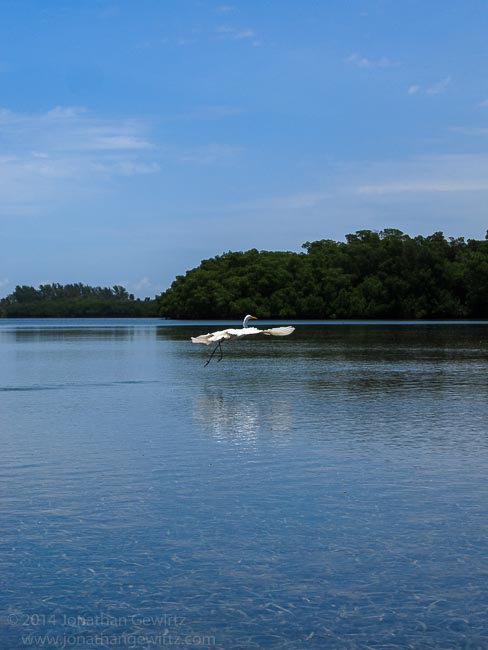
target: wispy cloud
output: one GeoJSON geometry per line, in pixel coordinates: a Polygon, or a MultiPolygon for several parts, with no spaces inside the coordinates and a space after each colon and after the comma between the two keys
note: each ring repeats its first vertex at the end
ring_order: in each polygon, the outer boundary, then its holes
{"type": "Polygon", "coordinates": [[[5,109],[0,109],[0,136],[2,143],[2,155],[0,159],[0,211],[4,214],[28,214],[36,211],[42,205],[47,205],[59,200],[64,200],[78,192],[97,192],[109,178],[157,173],[160,168],[159,162],[152,158],[155,146],[148,138],[148,127],[143,121],[130,119],[110,119],[97,117],[82,107],[56,107],[43,113],[18,113],[5,109]]]}
{"type": "Polygon", "coordinates": [[[451,84],[451,77],[449,76],[427,87],[425,91],[429,95],[437,95],[446,92],[448,88],[451,84]]]}
{"type": "MultiPolygon", "coordinates": [[[[18,113],[0,108],[0,139],[2,146],[0,157],[0,214],[32,214],[58,202],[105,192],[118,179],[160,173],[163,168],[185,165],[201,166],[227,164],[238,158],[241,148],[223,142],[212,142],[193,147],[176,143],[151,141],[149,124],[142,120],[125,118],[102,118],[81,107],[56,107],[48,111],[34,114],[18,113]]],[[[211,106],[200,109],[200,118],[214,119],[239,112],[236,108],[225,106],[211,106]]]]}
{"type": "Polygon", "coordinates": [[[190,35],[185,34],[174,36],[173,34],[171,37],[167,36],[153,39],[146,39],[139,41],[134,44],[134,48],[137,50],[156,50],[164,46],[171,46],[184,47],[194,45],[200,42],[198,38],[200,34],[200,30],[196,29],[191,30],[190,35]]]}
{"type": "Polygon", "coordinates": [[[358,188],[358,194],[379,195],[408,193],[412,194],[457,192],[488,191],[488,181],[481,180],[475,181],[471,181],[467,179],[460,181],[429,180],[425,181],[420,179],[412,182],[390,182],[385,184],[363,185],[358,188]]]}
{"type": "Polygon", "coordinates": [[[413,95],[418,93],[421,91],[421,87],[418,85],[412,85],[407,89],[407,93],[411,95],[413,95]]]}
{"type": "Polygon", "coordinates": [[[488,99],[482,100],[484,101],[479,102],[477,106],[481,108],[488,108],[488,99]]]}
{"type": "Polygon", "coordinates": [[[123,278],[118,280],[115,284],[126,287],[129,293],[132,293],[139,297],[144,297],[148,296],[151,297],[160,293],[166,288],[159,282],[153,282],[149,277],[145,276],[138,280],[132,280],[123,278]]]}
{"type": "Polygon", "coordinates": [[[488,136],[488,127],[462,126],[458,126],[456,127],[451,127],[449,130],[453,132],[458,133],[463,135],[479,137],[484,137],[488,136]]]}
{"type": "Polygon", "coordinates": [[[283,195],[261,198],[255,200],[247,201],[227,206],[231,211],[260,211],[289,210],[293,211],[314,208],[318,206],[331,196],[330,192],[310,191],[306,191],[283,195]]]}
{"type": "Polygon", "coordinates": [[[332,165],[322,186],[313,190],[267,197],[227,206],[227,211],[244,213],[256,220],[273,215],[286,215],[291,219],[298,213],[303,226],[328,214],[338,217],[345,211],[357,221],[366,216],[374,221],[378,219],[388,205],[400,206],[402,211],[412,201],[431,206],[443,196],[449,196],[452,203],[455,197],[458,205],[479,203],[478,211],[483,213],[488,191],[488,155],[454,155],[426,156],[400,160],[360,162],[332,165]]]}
{"type": "Polygon", "coordinates": [[[97,136],[99,137],[94,137],[93,141],[89,143],[87,148],[94,150],[116,151],[123,150],[133,150],[150,149],[154,146],[146,140],[138,136],[126,135],[106,134],[102,133],[97,136]]]}
{"type": "Polygon", "coordinates": [[[234,12],[236,9],[235,5],[223,4],[219,5],[216,9],[217,12],[221,14],[228,14],[234,12]]]}
{"type": "Polygon", "coordinates": [[[247,111],[243,108],[238,106],[224,105],[210,105],[208,106],[199,106],[178,115],[178,118],[182,118],[204,120],[213,120],[231,117],[241,115],[247,111]]]}
{"type": "Polygon", "coordinates": [[[149,149],[153,147],[146,136],[147,126],[140,120],[116,119],[111,120],[99,118],[80,107],[57,107],[44,113],[30,114],[13,112],[6,109],[0,109],[0,132],[3,142],[3,151],[28,149],[40,152],[46,157],[61,152],[85,153],[90,152],[126,152],[149,149]]]}
{"type": "Polygon", "coordinates": [[[358,176],[352,185],[356,193],[362,195],[379,196],[399,194],[450,193],[477,192],[488,192],[488,155],[482,154],[454,154],[446,155],[418,157],[401,161],[395,161],[366,165],[361,178],[358,176]]]}
{"type": "Polygon", "coordinates": [[[431,95],[437,95],[445,93],[448,89],[452,82],[451,76],[448,76],[432,84],[427,86],[423,86],[416,84],[410,85],[407,90],[407,93],[411,95],[420,94],[431,95]]]}
{"type": "Polygon", "coordinates": [[[181,37],[176,40],[177,45],[182,47],[185,46],[194,44],[196,41],[196,39],[192,38],[185,37],[181,37]]]}
{"type": "Polygon", "coordinates": [[[236,41],[247,41],[251,42],[255,46],[261,45],[258,39],[257,34],[254,29],[248,28],[239,28],[227,25],[221,25],[216,28],[216,32],[220,38],[224,38],[236,41]]]}
{"type": "Polygon", "coordinates": [[[360,68],[368,69],[377,68],[386,68],[391,67],[399,65],[387,57],[383,57],[376,59],[368,58],[357,53],[353,53],[345,59],[346,62],[360,68]]]}
{"type": "Polygon", "coordinates": [[[206,165],[225,162],[237,157],[242,149],[230,145],[220,144],[210,144],[181,151],[177,154],[179,162],[183,164],[189,164],[206,165]]]}
{"type": "MultiPolygon", "coordinates": [[[[263,197],[228,205],[223,208],[223,213],[233,213],[244,214],[256,224],[262,219],[276,220],[284,218],[305,228],[315,223],[318,229],[323,228],[323,219],[328,215],[340,225],[344,214],[360,228],[361,220],[370,219],[373,224],[392,206],[404,213],[412,201],[431,207],[444,196],[449,196],[452,205],[485,205],[488,191],[488,155],[454,155],[420,156],[408,159],[346,163],[332,163],[324,177],[328,179],[314,189],[263,197]]],[[[474,210],[481,213],[481,206],[474,210]]]]}

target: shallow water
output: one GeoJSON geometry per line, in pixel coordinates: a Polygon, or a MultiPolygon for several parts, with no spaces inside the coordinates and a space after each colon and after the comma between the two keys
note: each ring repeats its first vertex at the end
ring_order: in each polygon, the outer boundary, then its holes
{"type": "Polygon", "coordinates": [[[0,647],[12,650],[29,647],[103,648],[208,647],[225,649],[488,648],[488,324],[301,324],[288,339],[247,339],[226,345],[224,360],[203,367],[208,349],[190,344],[189,336],[209,332],[209,325],[148,321],[72,321],[0,321],[0,464],[2,531],[0,544],[1,614],[0,647]]]}

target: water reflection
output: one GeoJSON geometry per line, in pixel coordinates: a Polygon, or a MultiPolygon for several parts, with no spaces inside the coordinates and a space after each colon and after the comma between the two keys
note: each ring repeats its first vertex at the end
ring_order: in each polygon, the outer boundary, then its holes
{"type": "MultiPolygon", "coordinates": [[[[99,634],[104,630],[95,624],[67,630],[62,624],[64,615],[92,618],[102,612],[115,617],[170,614],[185,617],[187,627],[170,626],[170,632],[214,634],[217,648],[275,650],[393,648],[487,648],[488,462],[488,403],[486,326],[300,326],[288,341],[251,340],[228,346],[223,362],[204,368],[205,351],[191,344],[188,337],[211,327],[126,325],[120,332],[109,322],[99,331],[74,325],[18,334],[0,329],[0,425],[3,534],[0,543],[0,572],[7,587],[0,605],[13,619],[2,618],[1,647],[21,650],[23,633],[99,634]],[[15,626],[16,615],[55,617],[49,626],[15,626]]],[[[114,626],[113,633],[141,632],[129,623],[114,626]]]]}
{"type": "Polygon", "coordinates": [[[268,401],[257,400],[255,395],[246,389],[243,393],[229,393],[218,387],[205,387],[200,393],[195,396],[193,404],[193,416],[196,424],[218,441],[240,446],[255,447],[261,434],[265,432],[278,435],[289,433],[292,427],[292,411],[290,403],[283,400],[276,401],[272,399],[268,401]]]}
{"type": "MultiPolygon", "coordinates": [[[[477,347],[478,338],[485,328],[419,326],[408,329],[396,327],[371,325],[366,328],[347,326],[343,328],[315,327],[297,329],[295,338],[269,345],[267,341],[240,342],[230,346],[222,362],[206,369],[199,366],[200,356],[182,342],[177,353],[194,365],[192,385],[192,409],[194,423],[214,439],[253,449],[264,439],[278,446],[292,437],[308,442],[322,440],[333,446],[355,444],[359,440],[397,446],[431,448],[449,451],[462,444],[472,448],[485,448],[487,443],[478,426],[488,413],[488,386],[486,382],[487,350],[484,342],[477,347]]],[[[187,337],[183,326],[178,333],[178,339],[187,337]]]]}
{"type": "Polygon", "coordinates": [[[37,328],[31,329],[17,329],[4,331],[0,330],[1,336],[7,338],[11,337],[18,343],[47,342],[51,341],[62,342],[79,341],[79,339],[112,341],[133,340],[136,336],[154,337],[154,329],[146,328],[124,327],[114,328],[110,327],[102,328],[75,328],[77,327],[61,328],[41,329],[37,328]]]}

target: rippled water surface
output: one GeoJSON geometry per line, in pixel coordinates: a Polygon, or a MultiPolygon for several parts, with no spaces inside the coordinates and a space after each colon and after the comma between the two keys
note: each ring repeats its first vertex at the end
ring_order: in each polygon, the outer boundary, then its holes
{"type": "Polygon", "coordinates": [[[188,337],[221,327],[156,321],[79,321],[0,321],[0,339],[1,621],[0,648],[107,648],[208,647],[225,649],[488,648],[488,324],[300,324],[293,335],[283,339],[255,338],[227,344],[223,360],[203,367],[208,349],[190,344],[188,337]]]}

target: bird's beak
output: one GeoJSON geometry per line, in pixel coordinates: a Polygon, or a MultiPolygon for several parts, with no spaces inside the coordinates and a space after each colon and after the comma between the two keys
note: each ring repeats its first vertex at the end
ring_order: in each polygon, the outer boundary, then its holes
{"type": "Polygon", "coordinates": [[[252,316],[249,317],[252,319],[256,320],[259,318],[252,316]]]}

